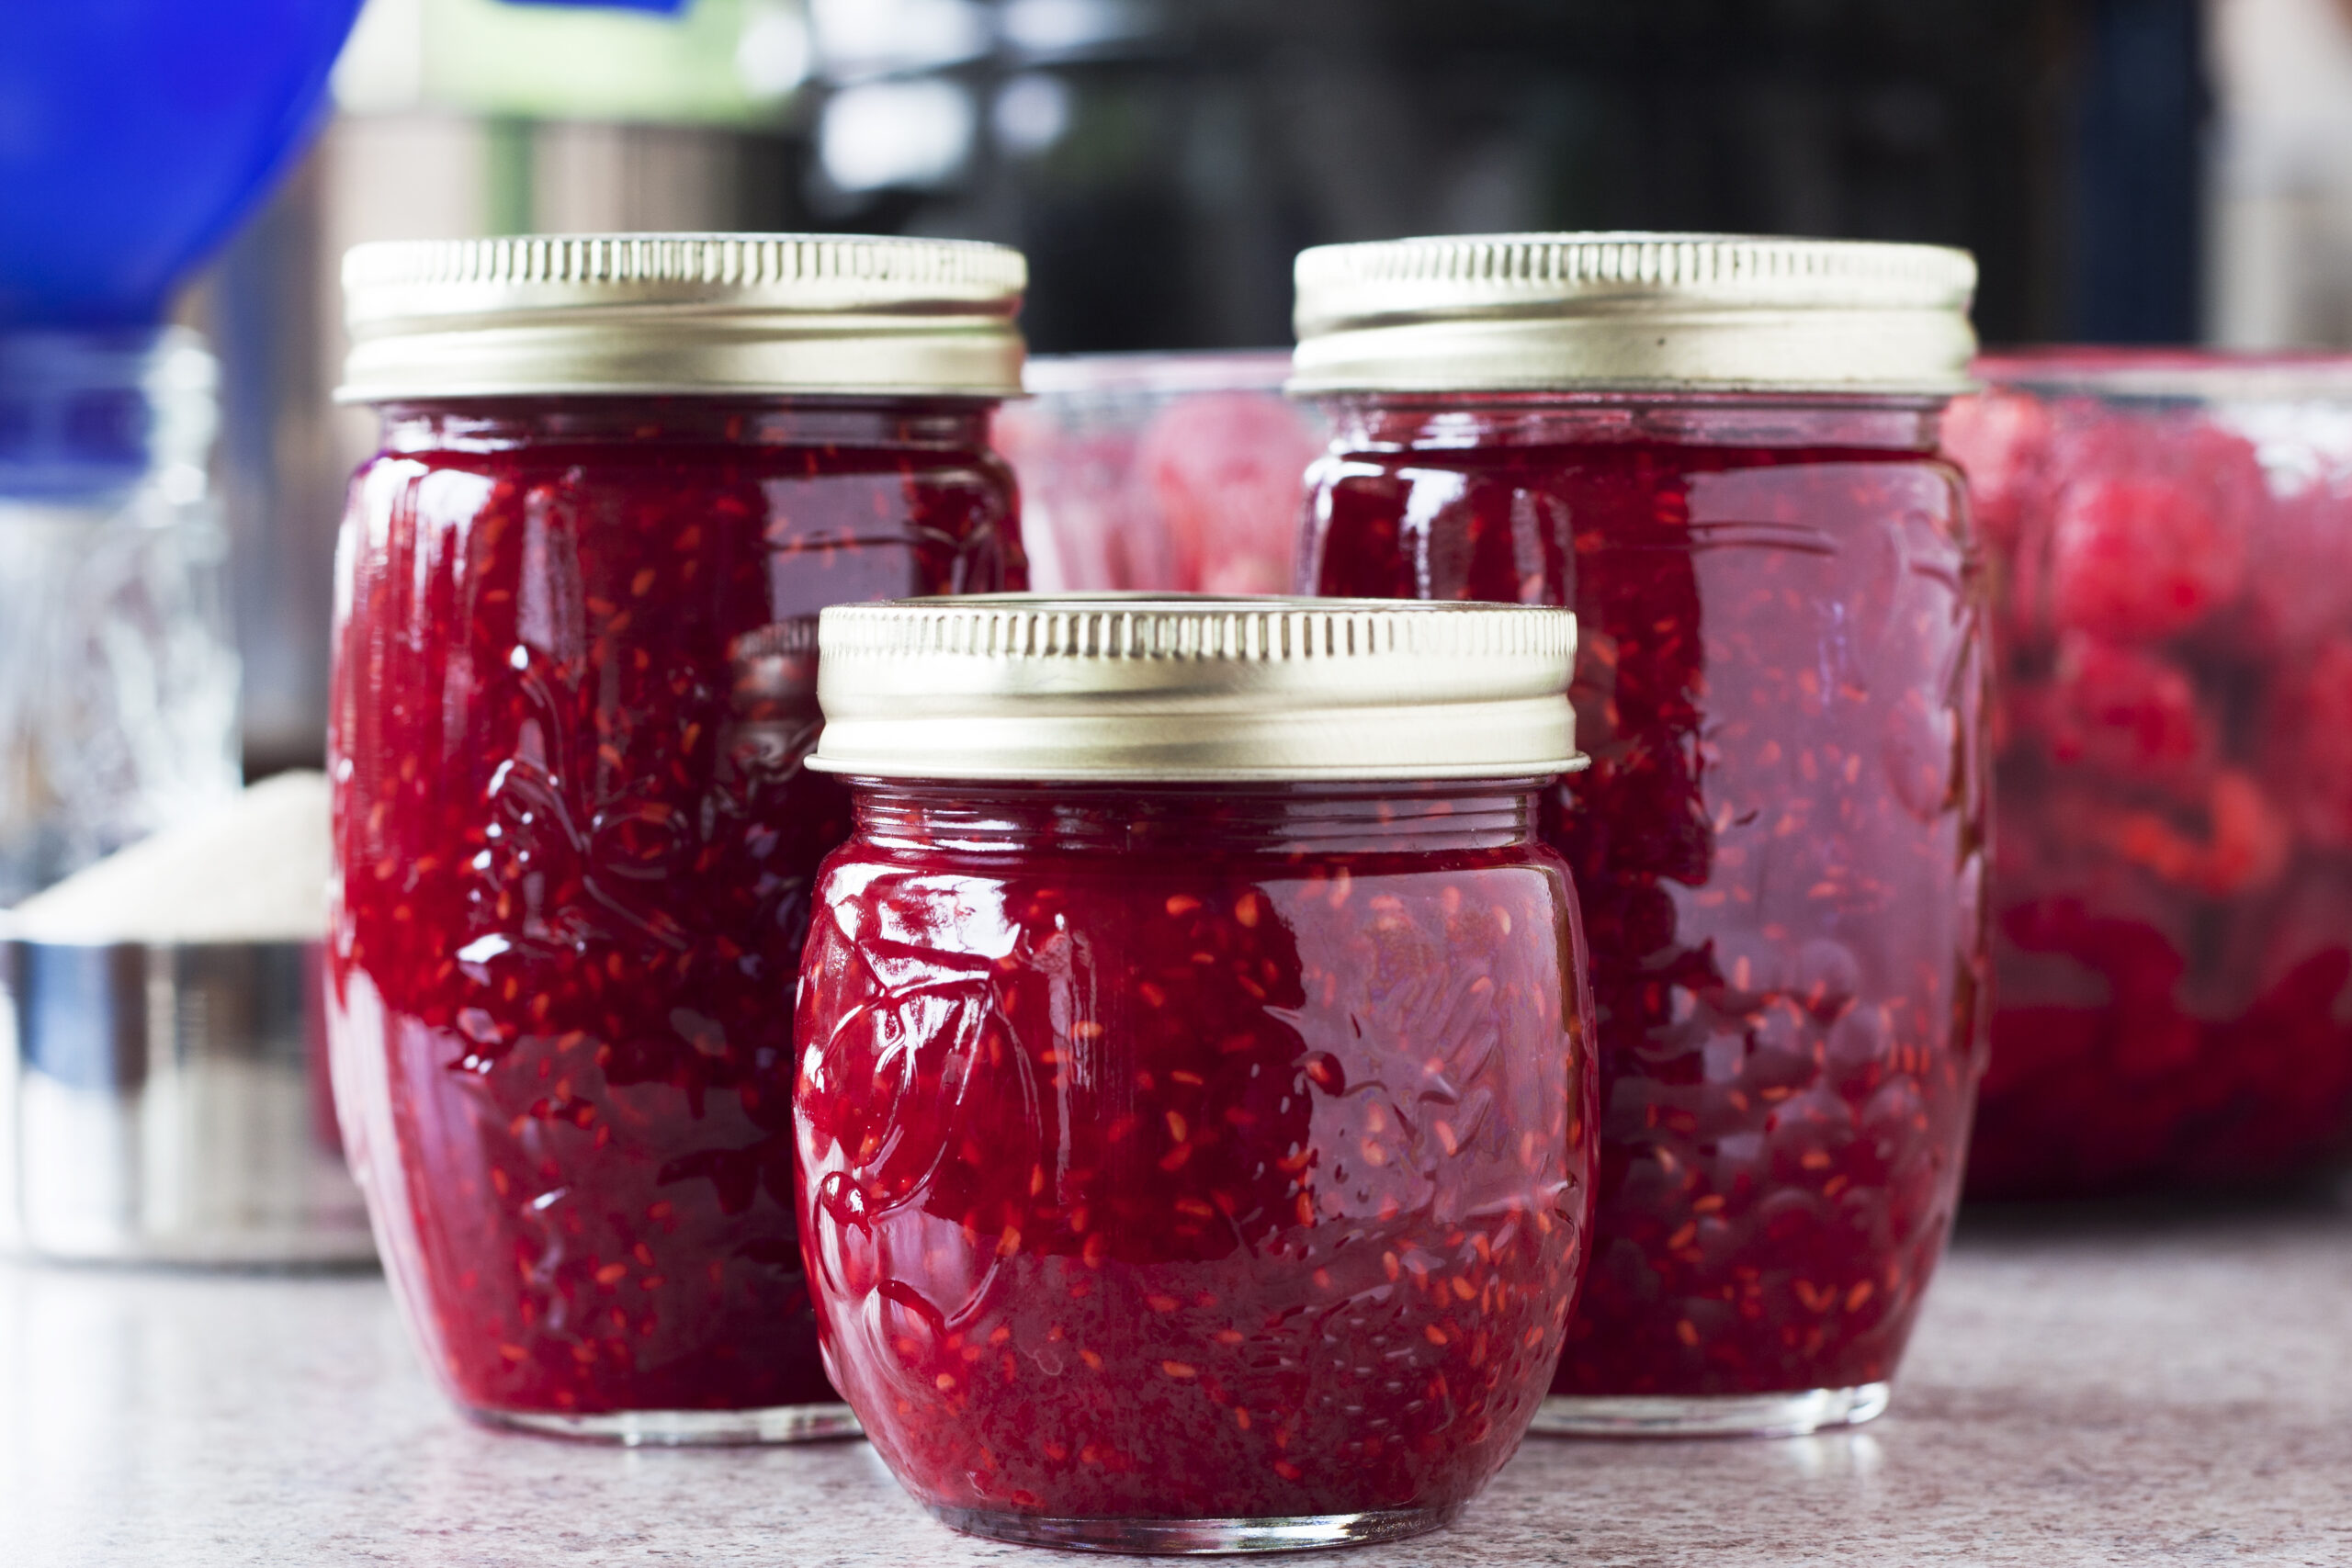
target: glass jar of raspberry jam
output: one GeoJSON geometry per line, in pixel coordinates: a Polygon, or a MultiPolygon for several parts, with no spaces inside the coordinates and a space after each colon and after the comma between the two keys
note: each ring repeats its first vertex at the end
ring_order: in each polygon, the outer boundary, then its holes
{"type": "Polygon", "coordinates": [[[1536,235],[1337,247],[1302,256],[1297,389],[1326,400],[1340,426],[1312,482],[1306,581],[1331,594],[1572,604],[1582,631],[1574,697],[1593,766],[1545,793],[1541,831],[1576,870],[1592,946],[1600,1049],[1601,1163],[1591,1267],[1539,1431],[1781,1434],[1863,1420],[1881,1410],[1954,1210],[1985,1017],[1984,699],[1975,561],[1959,474],[1936,455],[1938,411],[1966,377],[1973,265],[1965,254],[1922,247],[1667,236],[1536,235]]]}
{"type": "Polygon", "coordinates": [[[2165,351],[2064,350],[1979,362],[1986,391],[1956,406],[1945,427],[1947,448],[1969,471],[1993,569],[1999,837],[1993,889],[1998,1006],[1970,1162],[1971,1195],[2021,1200],[2290,1178],[2341,1149],[2352,1110],[2352,360],[2249,357],[2165,351]]]}
{"type": "Polygon", "coordinates": [[[854,1429],[822,1371],[793,1216],[791,996],[816,865],[849,831],[846,791],[801,766],[817,733],[815,616],[833,603],[1024,586],[1012,479],[985,439],[994,400],[1018,389],[1020,255],[976,244],[791,237],[648,237],[362,247],[345,266],[355,339],[346,394],[382,409],[382,449],[354,479],[341,549],[331,740],[335,858],[330,1031],[337,1099],[387,1268],[425,1360],[459,1406],[492,1423],[629,1443],[776,1441],[854,1429]]]}
{"type": "Polygon", "coordinates": [[[1575,620],[1563,611],[1243,600],[1043,598],[830,610],[823,620],[825,738],[815,764],[850,776],[856,827],[820,874],[797,1016],[802,1233],[828,1367],[884,1461],[922,1504],[955,1528],[1001,1539],[1104,1550],[1181,1552],[1301,1548],[1408,1536],[1450,1518],[1511,1455],[1548,1386],[1585,1253],[1593,1155],[1588,987],[1568,870],[1535,836],[1535,791],[1576,759],[1566,690],[1575,620]]]}

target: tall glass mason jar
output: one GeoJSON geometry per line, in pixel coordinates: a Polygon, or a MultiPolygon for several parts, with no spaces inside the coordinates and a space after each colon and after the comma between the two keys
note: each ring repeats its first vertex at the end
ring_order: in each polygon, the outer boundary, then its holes
{"type": "Polygon", "coordinates": [[[1973,265],[1964,254],[1926,247],[1694,236],[1527,235],[1330,247],[1301,256],[1296,390],[1327,401],[1340,428],[1312,482],[1305,581],[1323,593],[1572,604],[1582,631],[1574,697],[1593,766],[1547,794],[1543,830],[1576,871],[1591,944],[1599,1032],[1602,1160],[1592,1264],[1539,1431],[1781,1434],[1863,1420],[1880,1411],[1954,1211],[1986,1022],[1984,686],[1975,556],[1960,475],[1936,454],[1939,411],[1965,382],[1973,265]]]}
{"type": "Polygon", "coordinates": [[[459,1405],[492,1422],[635,1444],[780,1440],[854,1429],[822,1372],[793,1219],[790,1001],[816,864],[848,831],[846,792],[801,765],[817,735],[815,617],[829,604],[1023,586],[1012,479],[986,441],[993,403],[1020,388],[1022,257],[993,245],[812,236],[634,236],[361,246],[345,268],[355,341],[345,395],[382,410],[382,450],[355,476],[340,554],[330,756],[336,856],[330,1010],[336,1096],[388,1269],[425,1359],[459,1405]]]}
{"type": "Polygon", "coordinates": [[[850,777],[856,829],[821,872],[797,1010],[802,1230],[829,1367],[886,1463],[936,1517],[974,1534],[1096,1550],[1183,1552],[1301,1548],[1408,1536],[1451,1518],[1513,1453],[1548,1387],[1586,1248],[1593,1161],[1589,992],[1567,869],[1534,835],[1537,788],[1577,759],[1566,689],[1576,623],[1564,610],[1254,600],[1046,597],[836,609],[825,615],[821,766],[850,777]]]}

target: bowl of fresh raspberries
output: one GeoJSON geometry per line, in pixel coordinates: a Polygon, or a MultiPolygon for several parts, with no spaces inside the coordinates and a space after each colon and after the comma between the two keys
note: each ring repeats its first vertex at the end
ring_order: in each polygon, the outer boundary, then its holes
{"type": "Polygon", "coordinates": [[[1030,398],[1007,403],[997,416],[993,440],[1017,471],[1033,586],[1041,591],[1137,591],[1259,594],[1292,592],[1306,468],[1322,452],[1329,434],[1319,410],[1283,395],[1291,363],[1287,351],[1243,351],[1033,357],[1026,371],[1030,398]]]}
{"type": "Polygon", "coordinates": [[[1968,1179],[1975,1198],[2050,1198],[2162,1187],[2277,1181],[2312,1169],[2338,1150],[2352,1110],[2352,360],[2087,350],[1987,358],[1977,368],[1984,391],[1955,405],[1945,423],[1945,450],[1968,474],[1985,570],[1995,671],[1996,854],[1989,903],[1996,956],[1996,1003],[1968,1179]]]}

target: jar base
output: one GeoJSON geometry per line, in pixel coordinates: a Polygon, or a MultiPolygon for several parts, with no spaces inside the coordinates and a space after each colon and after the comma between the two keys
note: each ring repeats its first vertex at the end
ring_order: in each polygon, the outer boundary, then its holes
{"type": "Polygon", "coordinates": [[[791,1443],[862,1436],[862,1427],[847,1404],[826,1404],[735,1410],[628,1411],[580,1416],[479,1409],[469,1413],[484,1423],[540,1435],[633,1447],[742,1446],[791,1443]]]}
{"type": "Polygon", "coordinates": [[[999,1540],[1073,1551],[1157,1555],[1225,1555],[1303,1551],[1396,1540],[1429,1532],[1453,1520],[1461,1504],[1429,1508],[1381,1510],[1326,1515],[1245,1518],[1061,1517],[925,1505],[933,1517],[957,1531],[999,1540]]]}
{"type": "Polygon", "coordinates": [[[1530,1429],[1538,1434],[1589,1437],[1794,1437],[1868,1422],[1887,1409],[1892,1385],[1881,1382],[1850,1387],[1758,1394],[1670,1396],[1554,1396],[1544,1399],[1530,1429]]]}

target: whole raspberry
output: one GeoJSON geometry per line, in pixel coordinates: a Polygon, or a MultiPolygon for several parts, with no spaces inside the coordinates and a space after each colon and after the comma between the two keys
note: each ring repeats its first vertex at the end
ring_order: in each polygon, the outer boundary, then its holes
{"type": "Polygon", "coordinates": [[[2234,598],[2245,576],[2245,541],[2235,518],[2219,517],[2207,497],[2175,477],[2100,475],[2076,480],[2061,499],[2052,538],[2052,612],[2057,626],[2128,642],[2158,640],[2183,632],[2234,598]]]}
{"type": "Polygon", "coordinates": [[[2224,768],[2215,775],[2204,805],[2202,823],[2184,825],[2176,813],[2149,809],[2119,810],[2095,827],[2097,840],[2119,857],[2172,885],[2219,899],[2258,891],[2275,884],[2286,868],[2293,845],[2292,829],[2283,814],[2250,773],[2224,768]]]}
{"type": "Polygon", "coordinates": [[[2075,632],[2062,638],[2052,681],[2033,709],[2052,757],[2062,764],[2083,764],[2128,782],[2170,784],[2192,778],[2212,761],[2216,748],[2215,725],[2199,705],[2190,679],[2175,664],[2154,653],[2075,632]]]}

